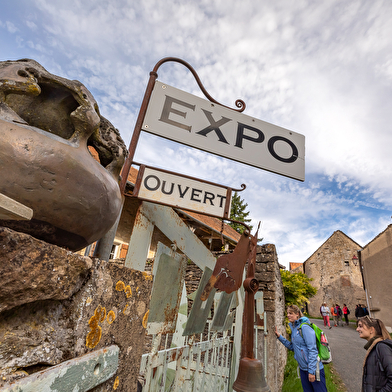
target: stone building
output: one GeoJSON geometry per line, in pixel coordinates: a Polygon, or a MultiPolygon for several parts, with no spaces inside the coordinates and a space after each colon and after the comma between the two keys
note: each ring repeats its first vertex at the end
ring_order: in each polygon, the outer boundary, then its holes
{"type": "Polygon", "coordinates": [[[359,303],[366,303],[365,294],[360,267],[358,260],[358,253],[362,248],[361,246],[341,231],[337,229],[304,263],[304,272],[308,277],[314,279],[311,283],[318,291],[316,295],[309,300],[308,307],[309,316],[318,316],[320,306],[325,301],[329,307],[337,302],[341,307],[345,302],[352,313],[350,317],[354,317],[355,305],[359,303]]]}
{"type": "Polygon", "coordinates": [[[386,295],[390,289],[392,273],[392,225],[389,225],[385,230],[368,243],[360,253],[360,262],[362,267],[362,271],[365,291],[367,296],[367,301],[371,316],[381,319],[390,331],[392,330],[392,308],[389,294],[386,295]]]}

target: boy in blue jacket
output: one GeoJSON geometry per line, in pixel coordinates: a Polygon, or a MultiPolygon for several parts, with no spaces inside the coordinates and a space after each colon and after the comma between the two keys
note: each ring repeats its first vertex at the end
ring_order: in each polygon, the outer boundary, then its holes
{"type": "Polygon", "coordinates": [[[287,308],[287,316],[289,320],[289,325],[291,329],[291,343],[278,332],[275,326],[275,333],[278,339],[285,347],[294,352],[294,357],[299,364],[301,381],[304,392],[327,392],[323,365],[318,356],[318,352],[316,344],[316,338],[314,330],[307,324],[302,325],[301,332],[299,328],[302,323],[309,323],[309,319],[303,315],[298,306],[292,305],[287,308]]]}

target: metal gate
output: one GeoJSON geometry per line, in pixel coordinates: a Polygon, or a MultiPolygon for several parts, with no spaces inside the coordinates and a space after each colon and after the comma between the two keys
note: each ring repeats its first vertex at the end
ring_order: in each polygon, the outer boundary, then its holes
{"type": "Polygon", "coordinates": [[[161,350],[157,352],[143,355],[142,359],[140,372],[144,375],[143,391],[228,391],[230,380],[230,369],[233,345],[232,339],[227,334],[219,338],[215,334],[209,340],[196,343],[189,343],[183,346],[161,350]]]}
{"type": "Polygon", "coordinates": [[[139,375],[139,390],[144,392],[189,391],[230,391],[237,374],[240,350],[243,304],[243,294],[242,290],[228,294],[212,290],[206,301],[199,299],[210,277],[216,261],[212,254],[170,208],[143,202],[138,214],[131,238],[125,266],[144,271],[146,257],[149,247],[145,240],[150,241],[154,226],[158,227],[173,243],[172,249],[159,243],[154,260],[153,271],[154,280],[148,317],[146,324],[147,334],[151,336],[151,350],[142,357],[139,375]],[[192,260],[203,272],[197,291],[188,296],[185,287],[185,271],[188,260],[192,260]],[[192,301],[192,306],[188,316],[188,300],[192,301]],[[233,325],[236,317],[237,328],[233,325]]]}
{"type": "Polygon", "coordinates": [[[149,319],[146,326],[148,334],[152,335],[151,352],[142,356],[139,379],[143,392],[152,391],[206,391],[210,390],[223,391],[229,391],[233,349],[233,325],[235,310],[237,303],[236,293],[229,294],[213,292],[206,301],[201,301],[200,296],[213,271],[206,267],[197,290],[190,297],[194,301],[188,317],[188,298],[186,294],[184,268],[186,260],[162,244],[158,244],[157,252],[154,263],[154,284],[150,302],[149,319]],[[212,318],[210,308],[213,308],[214,315],[212,318]]]}

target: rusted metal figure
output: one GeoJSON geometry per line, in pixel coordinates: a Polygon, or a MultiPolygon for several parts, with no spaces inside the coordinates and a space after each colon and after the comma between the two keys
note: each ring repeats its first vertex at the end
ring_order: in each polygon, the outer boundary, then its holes
{"type": "Polygon", "coordinates": [[[250,250],[248,254],[248,260],[247,276],[243,283],[245,291],[245,298],[243,319],[242,344],[241,358],[237,378],[233,385],[233,389],[238,392],[269,392],[270,390],[264,377],[264,372],[262,364],[260,360],[254,358],[254,325],[255,303],[255,294],[258,290],[259,286],[259,282],[255,277],[255,269],[258,229],[255,236],[250,236],[250,250]]]}
{"type": "Polygon", "coordinates": [[[209,294],[214,287],[220,290],[224,291],[228,294],[239,289],[241,286],[244,268],[250,251],[251,241],[252,236],[250,236],[248,231],[244,232],[241,237],[232,253],[220,256],[217,261],[212,275],[203,291],[201,298],[202,300],[206,300],[208,298],[209,294]]]}

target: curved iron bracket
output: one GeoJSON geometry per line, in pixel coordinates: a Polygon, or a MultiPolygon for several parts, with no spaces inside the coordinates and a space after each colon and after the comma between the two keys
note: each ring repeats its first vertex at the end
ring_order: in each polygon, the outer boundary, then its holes
{"type": "Polygon", "coordinates": [[[245,184],[241,184],[241,189],[237,189],[231,188],[232,191],[236,192],[240,192],[246,189],[246,185],[245,184]]]}
{"type": "Polygon", "coordinates": [[[129,153],[122,168],[120,186],[120,190],[123,195],[125,192],[126,184],[129,173],[134,157],[142,126],[153,89],[158,76],[157,72],[160,66],[165,63],[171,61],[179,63],[183,65],[190,70],[204,95],[212,102],[232,110],[240,112],[244,111],[246,106],[244,101],[240,100],[236,100],[235,104],[238,109],[234,109],[227,106],[223,105],[211,97],[206,90],[201,82],[199,77],[193,67],[185,61],[181,59],[173,57],[166,57],[157,62],[154,68],[150,73],[150,77],[146,89],[139,113],[136,121],[129,148],[129,153]]]}
{"type": "Polygon", "coordinates": [[[199,87],[208,100],[219,105],[239,112],[243,112],[247,106],[243,100],[239,99],[235,101],[235,106],[239,109],[232,108],[228,106],[222,104],[217,101],[209,95],[202,83],[198,75],[194,69],[190,64],[183,60],[179,58],[173,57],[167,57],[160,60],[155,66],[152,72],[157,76],[157,71],[161,65],[167,62],[176,62],[181,64],[185,66],[193,75],[199,87]]]}

